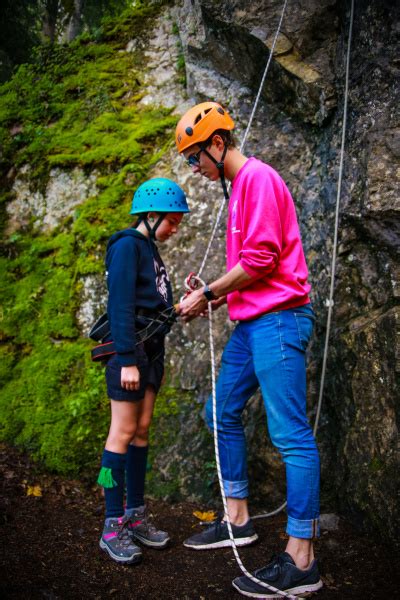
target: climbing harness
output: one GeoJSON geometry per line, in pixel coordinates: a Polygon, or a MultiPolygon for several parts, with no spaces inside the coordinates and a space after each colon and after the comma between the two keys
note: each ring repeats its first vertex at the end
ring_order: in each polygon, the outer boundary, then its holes
{"type": "MultiPolygon", "coordinates": [[[[162,312],[152,313],[149,311],[143,312],[140,308],[136,315],[135,320],[138,326],[136,330],[137,341],[135,345],[144,344],[158,334],[163,336],[167,334],[170,330],[177,317],[176,306],[165,308],[162,312]]],[[[89,332],[88,336],[95,341],[100,341],[101,343],[94,347],[91,351],[91,357],[94,362],[103,362],[108,360],[116,351],[114,341],[103,341],[111,334],[107,313],[104,313],[95,323],[89,332]]]]}
{"type": "MultiPolygon", "coordinates": [[[[335,217],[335,225],[331,275],[330,293],[328,303],[328,312],[324,354],[318,405],[314,428],[314,436],[317,431],[322,401],[329,343],[329,339],[333,301],[336,258],[338,237],[339,212],[344,156],[344,148],[346,131],[350,54],[354,13],[354,0],[351,0],[351,8],[348,41],[347,47],[346,74],[341,149],[335,217]]],[[[227,526],[233,552],[238,565],[245,576],[259,585],[280,596],[299,600],[299,596],[295,597],[266,583],[261,581],[249,573],[241,561],[234,538],[228,511],[225,492],[223,486],[219,455],[216,407],[216,383],[215,360],[213,328],[212,303],[208,301],[209,336],[212,388],[212,396],[214,444],[218,478],[227,526]]],[[[199,285],[205,285],[200,276],[206,263],[211,246],[216,233],[226,200],[224,191],[224,199],[221,203],[209,242],[198,274],[190,273],[185,283],[191,289],[198,289],[199,285]]],[[[271,60],[286,8],[287,0],[285,0],[277,30],[274,38],[266,68],[263,75],[252,113],[241,144],[240,148],[241,152],[246,141],[261,93],[271,60]]],[[[274,511],[252,517],[254,519],[264,518],[275,515],[282,511],[286,506],[286,502],[274,511]]]]}

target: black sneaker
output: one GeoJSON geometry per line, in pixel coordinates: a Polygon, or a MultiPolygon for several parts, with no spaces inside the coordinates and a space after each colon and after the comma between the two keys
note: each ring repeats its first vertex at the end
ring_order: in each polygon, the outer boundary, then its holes
{"type": "MultiPolygon", "coordinates": [[[[262,582],[266,583],[279,590],[289,594],[296,595],[319,590],[323,585],[320,578],[316,560],[313,561],[307,570],[298,569],[289,553],[284,552],[273,557],[270,563],[265,567],[255,571],[254,576],[262,582]]],[[[244,595],[249,597],[267,599],[283,598],[278,594],[270,591],[266,588],[254,582],[246,576],[242,576],[235,579],[232,583],[234,588],[244,595]]]]}
{"type": "MultiPolygon", "coordinates": [[[[226,523],[218,518],[214,523],[203,532],[195,535],[184,541],[183,546],[197,550],[201,550],[225,547],[229,547],[231,543],[229,536],[228,527],[226,523]]],[[[232,532],[237,546],[243,546],[251,544],[259,538],[254,529],[252,521],[249,519],[247,523],[241,526],[232,525],[232,532]]]]}

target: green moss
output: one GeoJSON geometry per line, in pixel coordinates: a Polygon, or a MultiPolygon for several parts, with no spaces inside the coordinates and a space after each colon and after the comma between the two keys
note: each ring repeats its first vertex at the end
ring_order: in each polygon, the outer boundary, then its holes
{"type": "Polygon", "coordinates": [[[369,471],[372,473],[376,473],[382,470],[385,466],[383,462],[379,459],[380,458],[374,457],[370,462],[368,466],[369,471]]]}
{"type": "MultiPolygon", "coordinates": [[[[170,145],[176,118],[171,116],[171,111],[137,104],[142,94],[141,82],[145,61],[140,44],[135,52],[120,52],[134,35],[144,39],[161,5],[136,2],[135,7],[116,20],[108,19],[95,39],[86,35],[71,44],[40,48],[33,65],[22,65],[11,80],[0,88],[0,134],[4,142],[0,162],[6,173],[13,166],[30,165],[30,182],[34,188],[44,192],[52,167],[66,169],[79,167],[88,173],[98,172],[98,194],[82,204],[52,232],[42,233],[32,225],[9,236],[4,242],[0,262],[0,343],[2,388],[0,392],[0,437],[29,449],[33,455],[58,472],[73,474],[93,472],[107,432],[109,413],[102,368],[89,362],[91,342],[81,339],[75,316],[81,302],[82,276],[104,272],[103,259],[107,238],[115,231],[130,224],[129,208],[134,188],[147,177],[151,168],[170,145]]],[[[174,417],[172,400],[164,396],[156,410],[156,420],[163,421],[164,410],[174,417]]],[[[9,189],[3,189],[0,205],[3,223],[6,222],[5,205],[12,197],[9,189]]],[[[158,449],[169,440],[160,435],[158,449]]]]}
{"type": "Polygon", "coordinates": [[[194,393],[185,391],[165,384],[158,394],[155,406],[153,421],[150,431],[150,448],[148,464],[148,472],[147,493],[154,497],[175,501],[180,500],[184,497],[200,497],[204,500],[211,499],[215,491],[215,466],[212,437],[205,424],[201,415],[203,406],[197,401],[194,393]],[[188,460],[191,466],[196,465],[195,469],[188,469],[188,460]],[[191,430],[186,430],[189,422],[191,430]]]}
{"type": "MultiPolygon", "coordinates": [[[[181,85],[185,87],[187,82],[186,77],[186,70],[185,59],[181,42],[180,37],[177,43],[178,51],[178,56],[177,60],[176,67],[178,74],[178,80],[181,85]]],[[[178,25],[174,21],[172,29],[173,33],[177,36],[179,36],[179,30],[178,25]]]]}
{"type": "Polygon", "coordinates": [[[89,350],[87,342],[72,343],[64,341],[58,344],[43,340],[42,344],[33,348],[26,356],[22,356],[13,370],[13,377],[3,388],[0,394],[0,409],[2,416],[2,437],[29,449],[33,456],[43,461],[50,468],[63,473],[74,473],[83,468],[96,463],[99,449],[106,435],[108,415],[108,407],[104,401],[103,373],[94,366],[89,364],[89,350]]]}

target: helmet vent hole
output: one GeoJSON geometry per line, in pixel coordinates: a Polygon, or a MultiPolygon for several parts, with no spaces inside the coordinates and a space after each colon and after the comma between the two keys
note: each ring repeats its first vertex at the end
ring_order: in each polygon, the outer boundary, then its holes
{"type": "Polygon", "coordinates": [[[211,108],[209,108],[204,111],[205,115],[209,113],[211,110],[211,108]]]}
{"type": "Polygon", "coordinates": [[[194,121],[194,124],[196,124],[202,119],[202,115],[200,114],[198,115],[197,116],[194,121]]]}
{"type": "Polygon", "coordinates": [[[217,112],[218,112],[222,115],[226,114],[225,113],[224,110],[220,107],[217,108],[217,112]]]}

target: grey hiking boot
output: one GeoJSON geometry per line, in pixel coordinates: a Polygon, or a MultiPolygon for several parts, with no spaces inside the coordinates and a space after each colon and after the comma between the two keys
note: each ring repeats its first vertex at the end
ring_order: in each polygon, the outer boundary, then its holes
{"type": "MultiPolygon", "coordinates": [[[[203,532],[192,536],[184,541],[184,546],[196,550],[217,549],[215,548],[229,547],[231,544],[227,524],[219,518],[203,532]]],[[[244,525],[238,526],[232,524],[232,531],[236,545],[241,546],[249,545],[258,539],[257,533],[255,531],[252,521],[249,519],[244,525]]]]}
{"type": "Polygon", "coordinates": [[[129,517],[130,521],[128,527],[132,540],[138,541],[146,546],[156,549],[162,549],[166,547],[170,539],[168,533],[157,529],[151,521],[149,520],[145,506],[126,510],[125,515],[129,517]]]}
{"type": "Polygon", "coordinates": [[[99,542],[100,548],[107,552],[112,559],[120,563],[129,564],[133,564],[139,562],[142,557],[142,552],[140,548],[134,544],[128,531],[129,517],[123,517],[117,518],[108,518],[106,519],[102,535],[99,542]]]}

